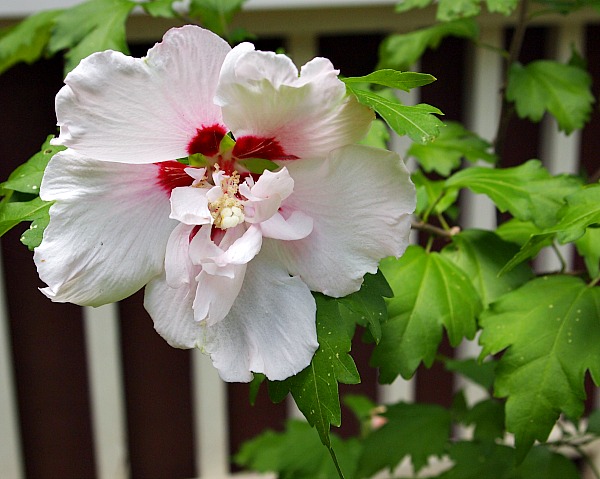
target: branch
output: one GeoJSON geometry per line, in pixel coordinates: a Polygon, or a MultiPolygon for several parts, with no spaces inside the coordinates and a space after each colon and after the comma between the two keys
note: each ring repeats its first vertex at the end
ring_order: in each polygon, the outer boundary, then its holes
{"type": "Polygon", "coordinates": [[[419,231],[422,231],[438,236],[448,239],[450,239],[461,231],[459,227],[455,226],[447,230],[430,224],[422,221],[413,221],[411,224],[412,228],[419,231]]]}

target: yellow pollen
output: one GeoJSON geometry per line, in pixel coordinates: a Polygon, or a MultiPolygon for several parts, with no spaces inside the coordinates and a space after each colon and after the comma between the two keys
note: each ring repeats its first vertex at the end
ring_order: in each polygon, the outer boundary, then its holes
{"type": "Polygon", "coordinates": [[[214,221],[214,226],[223,229],[234,227],[243,222],[245,218],[243,213],[244,207],[240,200],[237,198],[240,176],[235,170],[232,175],[221,180],[221,187],[223,194],[220,198],[215,201],[209,203],[209,209],[214,221]]]}

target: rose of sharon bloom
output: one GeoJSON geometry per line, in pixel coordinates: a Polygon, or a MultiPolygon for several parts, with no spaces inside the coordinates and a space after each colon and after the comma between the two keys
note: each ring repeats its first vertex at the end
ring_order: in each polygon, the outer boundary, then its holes
{"type": "Polygon", "coordinates": [[[364,274],[376,272],[381,257],[402,255],[407,245],[409,217],[415,206],[415,191],[400,157],[393,152],[356,145],[369,128],[374,113],[349,96],[329,60],[317,57],[298,70],[286,56],[256,50],[247,42],[231,49],[222,39],[200,27],[188,26],[171,30],[140,60],[111,50],[91,55],[69,74],[55,101],[60,135],[53,143],[68,147],[50,160],[40,190],[41,199],[54,202],[42,242],[33,255],[40,277],[48,286],[41,290],[54,301],[96,306],[123,299],[146,285],[145,305],[158,332],[174,347],[201,349],[208,354],[225,381],[251,381],[253,372],[263,373],[271,380],[282,380],[306,368],[317,348],[316,307],[311,290],[339,298],[359,290],[364,274]],[[258,158],[273,168],[251,172],[244,161],[258,158]]]}

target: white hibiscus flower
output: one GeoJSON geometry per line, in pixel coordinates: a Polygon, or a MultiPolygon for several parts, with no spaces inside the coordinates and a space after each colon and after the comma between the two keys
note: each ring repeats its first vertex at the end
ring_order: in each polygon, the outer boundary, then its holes
{"type": "Polygon", "coordinates": [[[40,277],[48,286],[41,291],[55,301],[95,306],[121,300],[146,285],[145,304],[158,332],[174,347],[199,348],[209,354],[224,381],[251,381],[253,372],[263,373],[271,380],[282,380],[306,368],[318,346],[315,322],[316,307],[311,290],[338,298],[359,290],[365,273],[374,273],[381,257],[402,255],[407,245],[411,213],[415,206],[415,192],[404,165],[394,152],[355,145],[368,129],[374,114],[347,94],[330,61],[317,57],[298,70],[286,56],[257,51],[248,43],[231,48],[217,36],[196,26],[171,29],[144,59],[135,59],[113,51],[92,54],[68,75],[55,103],[61,135],[54,142],[67,147],[48,164],[40,191],[42,199],[54,202],[42,243],[33,254],[40,277]],[[243,162],[257,158],[275,163],[276,170],[252,174],[243,162]],[[190,166],[174,160],[190,156],[190,166]],[[200,155],[202,166],[192,161],[200,155]]]}

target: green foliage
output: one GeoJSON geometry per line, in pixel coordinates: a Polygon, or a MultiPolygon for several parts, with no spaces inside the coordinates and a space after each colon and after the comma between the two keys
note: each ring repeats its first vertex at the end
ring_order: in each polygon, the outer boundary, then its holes
{"type": "Polygon", "coordinates": [[[149,0],[151,1],[144,2],[140,4],[146,13],[147,13],[154,17],[165,18],[173,18],[177,16],[172,7],[172,5],[175,0],[149,0]]]}
{"type": "Polygon", "coordinates": [[[476,361],[475,359],[457,360],[446,358],[444,360],[445,367],[449,371],[459,373],[487,390],[490,390],[493,384],[495,374],[496,362],[492,360],[483,362],[476,361]]]}
{"type": "Polygon", "coordinates": [[[482,307],[480,298],[471,281],[461,269],[445,257],[438,253],[429,253],[417,246],[411,246],[399,260],[389,258],[383,261],[380,267],[390,284],[395,296],[388,301],[389,318],[382,326],[382,337],[375,349],[372,358],[373,365],[380,368],[380,380],[385,383],[390,383],[400,374],[405,378],[411,377],[421,362],[429,367],[435,359],[437,348],[442,338],[442,327],[446,330],[451,344],[457,346],[463,338],[473,339],[476,328],[475,319],[482,307]]]}
{"type": "Polygon", "coordinates": [[[581,129],[589,119],[594,98],[591,92],[591,77],[586,71],[574,66],[561,64],[555,61],[539,60],[524,66],[515,62],[510,69],[506,94],[508,100],[515,103],[517,113],[522,118],[528,118],[535,122],[540,121],[544,113],[548,111],[556,118],[559,128],[568,134],[577,129],[581,129]]]}
{"type": "Polygon", "coordinates": [[[480,320],[482,331],[480,341],[483,346],[482,357],[506,350],[496,367],[495,395],[508,398],[506,406],[507,427],[514,435],[521,460],[536,440],[545,441],[560,413],[564,412],[568,417],[579,417],[583,411],[583,400],[586,396],[583,383],[585,374],[588,369],[597,385],[600,379],[600,352],[597,346],[600,342],[600,288],[589,288],[581,279],[561,275],[534,279],[520,288],[501,297],[483,313],[480,320]]]}
{"type": "Polygon", "coordinates": [[[451,244],[444,248],[442,254],[463,270],[471,281],[485,307],[500,297],[525,283],[533,276],[531,270],[523,265],[502,276],[498,277],[499,272],[508,261],[517,253],[518,249],[516,245],[506,242],[492,232],[480,230],[470,229],[453,236],[451,244]]]}
{"type": "Polygon", "coordinates": [[[127,0],[90,0],[75,7],[64,11],[56,18],[54,30],[48,45],[49,52],[53,54],[66,49],[66,57],[65,71],[68,72],[77,66],[82,59],[95,52],[111,49],[128,53],[128,49],[126,41],[125,23],[131,11],[137,3],[127,0]]]}
{"type": "Polygon", "coordinates": [[[357,478],[368,477],[383,469],[387,468],[391,470],[398,465],[405,456],[409,455],[416,472],[426,466],[429,456],[443,456],[450,433],[451,418],[448,410],[436,405],[399,403],[389,407],[383,415],[388,422],[365,438],[358,464],[357,478]],[[427,434],[422,433],[427,430],[427,434]]]}
{"type": "Polygon", "coordinates": [[[407,151],[407,155],[415,158],[426,172],[435,172],[447,177],[455,169],[459,167],[463,158],[472,162],[479,160],[494,163],[496,159],[495,155],[489,152],[490,144],[475,134],[467,130],[457,122],[446,122],[445,127],[441,128],[439,136],[429,143],[425,144],[419,144],[413,143],[407,151]]]}
{"type": "Polygon", "coordinates": [[[418,60],[428,48],[434,49],[438,47],[443,38],[450,36],[462,38],[475,39],[479,36],[479,30],[477,24],[471,19],[463,19],[435,25],[408,33],[391,35],[382,42],[379,52],[380,60],[379,59],[378,69],[386,69],[409,70],[414,63],[418,60]]]}
{"type": "Polygon", "coordinates": [[[417,190],[417,204],[416,213],[421,217],[426,218],[432,213],[439,215],[443,213],[455,203],[458,198],[459,189],[449,189],[445,188],[445,182],[440,180],[432,180],[427,177],[420,171],[416,171],[411,176],[417,190]]]}
{"type": "Polygon", "coordinates": [[[375,110],[397,134],[409,136],[414,141],[420,143],[426,143],[433,140],[439,133],[443,123],[434,114],[440,115],[443,113],[438,109],[426,104],[421,104],[413,106],[402,105],[399,101],[389,99],[375,93],[369,91],[357,89],[347,85],[350,92],[355,95],[359,102],[375,110]]]}
{"type": "Polygon", "coordinates": [[[40,151],[33,156],[25,163],[19,166],[0,187],[3,197],[0,203],[0,236],[24,221],[32,221],[31,227],[21,236],[21,241],[32,250],[41,243],[43,232],[49,221],[49,209],[52,203],[43,201],[38,196],[44,170],[53,155],[65,148],[50,145],[51,135],[46,140],[42,146],[40,151]]]}
{"type": "Polygon", "coordinates": [[[376,118],[371,124],[369,131],[365,137],[359,143],[363,145],[381,148],[387,148],[390,138],[390,134],[385,122],[376,118]]]}
{"type": "MultiPolygon", "coordinates": [[[[477,16],[481,11],[480,0],[439,0],[437,10],[436,18],[440,21],[451,21],[459,18],[477,16]]],[[[495,12],[510,15],[514,10],[518,4],[518,0],[486,0],[485,4],[490,12],[495,12]]],[[[402,0],[396,7],[396,12],[403,12],[415,8],[423,8],[433,3],[433,0],[402,0]]]]}
{"type": "Polygon", "coordinates": [[[340,315],[338,301],[319,294],[315,294],[317,305],[317,335],[320,347],[315,354],[311,363],[307,368],[296,375],[282,382],[269,382],[269,392],[272,398],[277,401],[281,400],[290,391],[298,407],[307,419],[310,425],[316,428],[323,444],[331,450],[331,444],[329,432],[330,425],[339,426],[341,422],[341,412],[338,394],[338,382],[353,384],[360,382],[360,378],[354,362],[348,353],[351,348],[350,338],[340,315]]]}
{"type": "Polygon", "coordinates": [[[432,83],[436,79],[431,75],[422,73],[410,72],[402,72],[391,69],[385,69],[376,71],[368,75],[359,77],[349,77],[342,79],[346,84],[359,83],[367,83],[380,85],[395,89],[399,89],[407,92],[412,89],[432,83]]]}
{"type": "MultiPolygon", "coordinates": [[[[334,465],[330,458],[327,450],[322,447],[312,429],[307,423],[300,421],[288,421],[285,432],[279,433],[268,431],[243,445],[241,450],[234,456],[234,461],[239,465],[261,472],[277,471],[280,479],[328,479],[338,476],[334,465]]],[[[356,464],[361,444],[355,439],[343,440],[332,434],[331,441],[342,470],[348,478],[355,478],[356,464]]]]}
{"type": "Polygon", "coordinates": [[[496,169],[480,167],[469,168],[456,173],[446,181],[446,186],[450,188],[456,187],[469,189],[476,193],[486,194],[502,212],[508,211],[515,217],[523,221],[530,221],[543,228],[551,225],[556,222],[559,210],[565,205],[565,197],[577,191],[581,185],[581,179],[568,175],[561,175],[553,176],[536,160],[531,160],[521,165],[513,168],[496,169]]]}
{"type": "Polygon", "coordinates": [[[0,73],[4,72],[18,62],[33,63],[42,57],[45,51],[45,48],[50,38],[55,19],[60,14],[61,10],[51,10],[37,13],[29,17],[11,29],[4,32],[0,39],[0,73]]]}
{"type": "Polygon", "coordinates": [[[200,19],[203,26],[224,37],[228,37],[228,26],[231,22],[235,14],[239,11],[246,0],[191,0],[189,13],[191,17],[200,19]]]}

